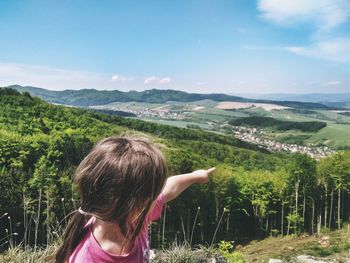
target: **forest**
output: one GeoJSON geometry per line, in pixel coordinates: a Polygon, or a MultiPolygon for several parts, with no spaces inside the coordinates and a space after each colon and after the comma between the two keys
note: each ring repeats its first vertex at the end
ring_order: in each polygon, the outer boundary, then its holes
{"type": "Polygon", "coordinates": [[[1,249],[5,250],[9,245],[17,245],[35,247],[49,244],[58,238],[68,220],[67,215],[79,206],[79,200],[75,185],[72,184],[72,177],[77,166],[97,141],[107,136],[138,135],[148,137],[161,148],[167,160],[170,176],[212,166],[218,167],[207,185],[195,185],[182,194],[179,198],[168,204],[161,219],[150,228],[152,247],[166,247],[175,240],[192,244],[215,244],[222,240],[234,241],[238,244],[270,236],[310,233],[316,233],[322,228],[337,229],[350,219],[350,151],[340,151],[319,161],[302,154],[286,154],[269,152],[258,147],[241,141],[231,136],[194,129],[179,128],[74,108],[50,104],[26,92],[20,93],[12,89],[0,88],[0,189],[0,229],[1,249]]]}
{"type": "Polygon", "coordinates": [[[318,121],[307,121],[309,122],[301,121],[290,121],[278,120],[274,118],[270,117],[254,116],[244,117],[236,119],[229,121],[229,125],[230,124],[234,126],[239,126],[243,125],[255,127],[268,127],[283,131],[290,130],[298,130],[306,132],[316,132],[327,126],[327,123],[318,121]]]}

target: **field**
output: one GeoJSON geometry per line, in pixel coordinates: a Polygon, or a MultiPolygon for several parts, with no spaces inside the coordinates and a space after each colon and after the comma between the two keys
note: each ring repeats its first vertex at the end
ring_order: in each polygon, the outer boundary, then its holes
{"type": "Polygon", "coordinates": [[[217,102],[209,100],[202,100],[188,103],[178,102],[168,102],[164,104],[140,103],[136,102],[120,103],[115,103],[99,106],[94,106],[94,108],[99,108],[131,112],[137,115],[137,118],[153,122],[166,124],[179,127],[185,127],[205,129],[220,132],[230,133],[232,132],[222,128],[231,120],[235,120],[240,118],[256,116],[273,118],[277,120],[291,122],[324,122],[328,125],[317,132],[308,132],[297,130],[287,130],[285,131],[277,130],[272,127],[265,127],[261,128],[264,134],[264,138],[282,143],[304,145],[312,147],[317,146],[326,146],[333,149],[346,148],[350,147],[350,116],[338,111],[326,110],[295,109],[271,104],[261,104],[226,102],[217,102]]]}
{"type": "Polygon", "coordinates": [[[261,108],[264,110],[268,111],[277,110],[287,109],[290,107],[286,107],[274,104],[262,103],[256,103],[238,102],[220,102],[216,107],[216,108],[223,109],[236,109],[255,108],[261,108]]]}

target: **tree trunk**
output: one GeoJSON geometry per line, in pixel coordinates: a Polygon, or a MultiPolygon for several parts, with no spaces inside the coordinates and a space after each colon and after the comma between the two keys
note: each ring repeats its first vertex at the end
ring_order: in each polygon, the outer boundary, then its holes
{"type": "Polygon", "coordinates": [[[50,212],[49,195],[49,191],[48,189],[46,193],[47,205],[47,213],[46,217],[47,223],[46,221],[47,227],[47,247],[49,246],[50,242],[50,212]]]}
{"type": "Polygon", "coordinates": [[[304,187],[303,194],[303,227],[305,230],[305,222],[306,224],[305,216],[305,212],[306,200],[305,193],[305,189],[304,187]]]}
{"type": "Polygon", "coordinates": [[[337,221],[338,225],[338,229],[340,229],[341,225],[340,213],[341,209],[340,210],[341,200],[341,190],[339,186],[338,191],[338,214],[337,212],[338,219],[338,223],[337,221]]]}
{"type": "Polygon", "coordinates": [[[26,209],[26,201],[24,191],[23,192],[23,217],[24,223],[23,221],[24,231],[24,248],[26,251],[27,239],[27,226],[26,209]]]}
{"type": "Polygon", "coordinates": [[[332,217],[333,203],[333,193],[334,191],[332,187],[331,196],[330,211],[329,215],[330,213],[329,219],[329,223],[328,227],[331,228],[332,217]]]}
{"type": "Polygon", "coordinates": [[[311,233],[314,234],[314,222],[315,208],[315,204],[313,198],[312,201],[312,212],[311,227],[311,233]]]}
{"type": "MultiPolygon", "coordinates": [[[[298,199],[299,195],[298,197],[299,185],[300,181],[299,178],[295,185],[295,213],[297,219],[298,217],[298,199]]],[[[295,232],[299,231],[298,230],[298,224],[296,220],[295,225],[295,232]]]]}
{"type": "MultiPolygon", "coordinates": [[[[220,204],[219,206],[219,201],[217,197],[215,197],[215,206],[216,206],[215,210],[216,208],[215,213],[215,221],[218,222],[219,218],[219,208],[220,204]]],[[[254,196],[253,197],[254,199],[254,196]]]]}
{"type": "Polygon", "coordinates": [[[328,206],[328,191],[327,187],[328,188],[326,184],[325,189],[325,204],[324,219],[324,227],[327,227],[327,222],[328,206]]]}
{"type": "Polygon", "coordinates": [[[190,238],[190,218],[191,214],[189,209],[187,212],[188,212],[187,217],[187,234],[186,232],[187,236],[187,242],[189,242],[190,238]]]}
{"type": "Polygon", "coordinates": [[[319,236],[321,232],[321,213],[318,218],[317,227],[317,236],[319,236]]]}
{"type": "Polygon", "coordinates": [[[39,196],[38,211],[37,218],[35,224],[35,237],[34,248],[34,252],[36,252],[37,247],[38,233],[38,229],[40,221],[41,205],[41,199],[42,189],[39,189],[39,196]]]}
{"type": "Polygon", "coordinates": [[[283,237],[284,233],[284,204],[282,200],[281,216],[281,234],[283,237]]]}
{"type": "Polygon", "coordinates": [[[230,217],[230,213],[228,213],[226,225],[226,231],[228,235],[229,229],[229,225],[230,217]]]}
{"type": "Polygon", "coordinates": [[[298,215],[298,197],[299,185],[300,181],[299,178],[295,185],[295,213],[297,217],[298,215]]]}

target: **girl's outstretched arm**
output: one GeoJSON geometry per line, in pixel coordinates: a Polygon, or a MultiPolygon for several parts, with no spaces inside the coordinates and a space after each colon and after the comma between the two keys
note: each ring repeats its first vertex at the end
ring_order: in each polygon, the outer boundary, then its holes
{"type": "Polygon", "coordinates": [[[166,182],[164,189],[163,188],[162,193],[164,197],[164,202],[168,202],[174,199],[179,195],[187,188],[193,184],[196,183],[203,184],[208,182],[209,180],[209,176],[215,169],[215,167],[205,170],[198,170],[191,172],[193,173],[182,174],[174,176],[169,177],[166,182]]]}

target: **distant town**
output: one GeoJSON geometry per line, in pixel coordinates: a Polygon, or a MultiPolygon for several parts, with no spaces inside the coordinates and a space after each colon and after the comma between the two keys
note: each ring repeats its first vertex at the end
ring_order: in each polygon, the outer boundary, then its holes
{"type": "Polygon", "coordinates": [[[293,144],[288,144],[275,141],[270,139],[264,138],[265,131],[255,128],[240,126],[233,126],[226,124],[222,125],[227,129],[227,128],[232,130],[234,136],[239,139],[246,142],[250,143],[255,144],[270,151],[297,153],[297,152],[306,154],[313,158],[318,160],[322,158],[326,157],[335,152],[328,147],[316,147],[293,144]]]}
{"type": "Polygon", "coordinates": [[[134,114],[139,118],[159,118],[167,120],[184,120],[189,112],[180,111],[176,111],[170,110],[165,107],[160,107],[151,109],[151,108],[136,109],[124,108],[125,107],[109,106],[107,107],[103,105],[99,106],[90,106],[90,108],[94,109],[103,110],[107,110],[105,109],[116,111],[121,111],[134,114]]]}

